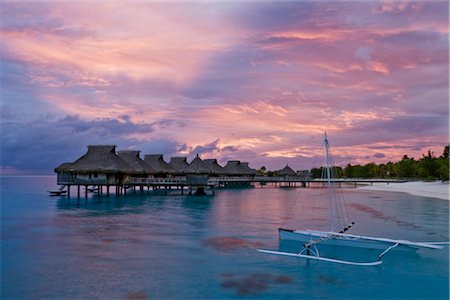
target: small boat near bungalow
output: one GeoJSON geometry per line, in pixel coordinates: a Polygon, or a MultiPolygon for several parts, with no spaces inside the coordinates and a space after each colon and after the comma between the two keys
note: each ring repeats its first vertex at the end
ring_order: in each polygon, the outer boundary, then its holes
{"type": "Polygon", "coordinates": [[[347,233],[356,223],[350,222],[338,231],[335,230],[336,216],[337,212],[349,211],[346,209],[338,208],[338,205],[345,205],[345,200],[338,204],[333,190],[332,165],[330,160],[328,139],[325,132],[324,144],[325,148],[325,165],[323,169],[325,178],[324,182],[327,187],[328,224],[329,230],[325,231],[306,229],[299,230],[286,228],[279,228],[279,240],[287,240],[299,243],[300,247],[300,251],[296,253],[274,250],[258,249],[259,252],[270,254],[308,259],[343,264],[359,266],[373,266],[382,264],[382,257],[389,252],[393,250],[412,251],[416,251],[421,248],[437,250],[443,249],[443,246],[449,244],[449,242],[414,242],[406,240],[394,239],[361,235],[355,235],[347,233]],[[344,248],[374,249],[381,251],[376,260],[365,262],[355,261],[321,256],[319,249],[324,246],[330,246],[344,248]]]}
{"type": "Polygon", "coordinates": [[[48,191],[51,197],[52,196],[64,196],[68,193],[67,192],[66,190],[58,190],[54,191],[48,191]]]}

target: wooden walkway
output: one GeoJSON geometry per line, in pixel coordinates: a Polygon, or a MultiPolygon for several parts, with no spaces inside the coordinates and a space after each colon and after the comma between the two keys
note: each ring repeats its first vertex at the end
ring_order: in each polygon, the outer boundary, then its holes
{"type": "MultiPolygon", "coordinates": [[[[181,177],[167,178],[133,178],[118,185],[106,185],[106,184],[83,182],[75,182],[61,185],[59,190],[55,191],[49,191],[51,196],[66,196],[70,198],[72,195],[71,191],[75,186],[76,190],[76,197],[80,198],[82,192],[84,192],[84,197],[87,198],[89,193],[95,194],[99,197],[104,195],[108,198],[111,194],[118,196],[129,194],[143,193],[147,190],[146,192],[160,190],[165,194],[171,193],[175,190],[182,194],[205,194],[205,190],[210,190],[213,195],[215,189],[231,187],[250,187],[250,186],[263,188],[268,187],[313,188],[327,187],[327,181],[320,179],[308,179],[292,177],[267,177],[263,176],[245,177],[239,177],[211,177],[205,184],[199,185],[190,185],[186,180],[181,177]],[[112,186],[114,193],[109,190],[112,186]],[[85,190],[81,191],[82,186],[85,190]]],[[[336,187],[356,187],[359,185],[372,185],[375,183],[396,183],[405,182],[408,180],[388,179],[333,179],[332,184],[336,187]]]]}
{"type": "MultiPolygon", "coordinates": [[[[319,186],[327,183],[327,179],[311,179],[293,178],[273,177],[258,176],[251,178],[222,178],[212,179],[207,183],[216,184],[224,184],[236,182],[258,183],[262,185],[273,184],[289,185],[296,186],[299,184],[303,187],[319,186]]],[[[332,183],[340,187],[344,185],[354,185],[355,187],[359,184],[368,184],[372,185],[375,183],[385,183],[387,184],[392,183],[407,182],[407,180],[393,179],[382,179],[350,178],[343,178],[341,179],[333,179],[332,183]]]]}

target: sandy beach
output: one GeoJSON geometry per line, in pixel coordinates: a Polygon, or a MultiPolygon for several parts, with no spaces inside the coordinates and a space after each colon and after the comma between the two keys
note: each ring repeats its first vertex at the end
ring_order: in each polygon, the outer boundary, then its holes
{"type": "Polygon", "coordinates": [[[371,187],[370,185],[364,186],[360,186],[357,188],[368,190],[376,190],[394,192],[403,192],[419,196],[435,198],[446,200],[449,200],[449,183],[443,183],[440,181],[429,182],[419,181],[411,181],[413,182],[397,183],[374,183],[371,187]]]}

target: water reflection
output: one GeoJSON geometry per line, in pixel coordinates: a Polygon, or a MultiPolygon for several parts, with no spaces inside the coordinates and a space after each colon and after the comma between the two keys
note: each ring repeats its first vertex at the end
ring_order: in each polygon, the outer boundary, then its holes
{"type": "MultiPolygon", "coordinates": [[[[55,178],[39,179],[13,179],[2,182],[9,188],[2,191],[2,266],[1,299],[66,299],[238,299],[255,297],[268,299],[355,298],[403,298],[448,299],[448,251],[421,250],[415,253],[390,252],[383,257],[384,263],[379,267],[356,267],[257,253],[256,248],[278,249],[293,252],[300,251],[300,244],[279,242],[277,229],[286,219],[297,229],[321,225],[323,209],[316,206],[318,189],[265,189],[217,190],[215,196],[162,195],[157,193],[131,194],[121,197],[75,199],[49,197],[47,191],[55,182],[55,178]]],[[[361,192],[353,189],[345,191],[348,204],[356,204],[353,211],[356,223],[351,233],[417,240],[448,240],[448,203],[423,198],[376,192],[361,192]]],[[[334,256],[365,261],[377,258],[379,251],[359,252],[320,248],[322,256],[334,256]]]]}
{"type": "Polygon", "coordinates": [[[284,275],[265,273],[240,274],[228,273],[224,273],[222,276],[222,281],[221,286],[226,289],[230,289],[234,290],[237,295],[242,296],[256,296],[262,293],[272,286],[275,285],[283,285],[292,284],[294,281],[292,277],[284,275]]]}

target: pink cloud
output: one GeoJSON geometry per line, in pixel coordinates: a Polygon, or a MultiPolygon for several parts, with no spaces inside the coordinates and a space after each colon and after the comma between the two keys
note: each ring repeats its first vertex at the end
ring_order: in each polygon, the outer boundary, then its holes
{"type": "MultiPolygon", "coordinates": [[[[448,15],[448,4],[439,2],[363,2],[350,4],[330,1],[271,4],[227,3],[71,3],[7,4],[2,12],[2,51],[5,61],[2,82],[6,96],[3,110],[27,123],[43,116],[79,115],[84,122],[101,119],[118,120],[126,114],[134,124],[152,124],[152,131],[128,133],[128,141],[141,143],[164,139],[184,147],[182,151],[204,148],[218,140],[212,153],[223,159],[230,157],[262,163],[266,160],[279,164],[283,156],[302,166],[317,151],[324,131],[340,140],[337,153],[343,157],[357,161],[393,159],[407,150],[416,156],[430,147],[439,149],[448,139],[448,15]],[[219,149],[234,149],[228,153],[219,149]]],[[[91,132],[94,141],[98,132],[91,132]]]]}

